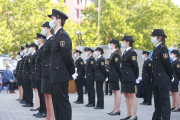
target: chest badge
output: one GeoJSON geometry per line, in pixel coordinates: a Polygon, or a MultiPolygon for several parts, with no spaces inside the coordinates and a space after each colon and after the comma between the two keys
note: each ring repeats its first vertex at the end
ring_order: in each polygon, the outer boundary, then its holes
{"type": "Polygon", "coordinates": [[[136,60],[136,56],[132,56],[132,60],[135,61],[136,60]]]}
{"type": "Polygon", "coordinates": [[[104,62],[101,62],[101,65],[104,66],[104,62]]]}
{"type": "Polygon", "coordinates": [[[81,65],[83,65],[83,62],[81,62],[81,65]]]}
{"type": "Polygon", "coordinates": [[[151,63],[149,63],[149,67],[151,67],[151,63]]]}
{"type": "Polygon", "coordinates": [[[168,58],[168,54],[166,53],[164,53],[163,56],[166,60],[168,58]]]}
{"type": "Polygon", "coordinates": [[[180,68],[180,64],[177,64],[177,68],[180,68]]]}
{"type": "Polygon", "coordinates": [[[60,41],[60,46],[63,47],[65,46],[65,41],[60,41]]]}
{"type": "Polygon", "coordinates": [[[93,61],[91,61],[91,64],[93,64],[93,61]]]}
{"type": "Polygon", "coordinates": [[[29,64],[30,63],[30,59],[28,59],[29,64]]]}
{"type": "Polygon", "coordinates": [[[115,62],[118,62],[118,58],[115,58],[115,62]]]}

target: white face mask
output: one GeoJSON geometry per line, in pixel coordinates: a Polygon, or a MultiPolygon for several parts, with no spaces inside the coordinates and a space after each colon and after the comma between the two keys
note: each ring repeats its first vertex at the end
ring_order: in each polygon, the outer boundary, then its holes
{"type": "Polygon", "coordinates": [[[39,44],[38,40],[35,40],[35,44],[38,45],[39,45],[39,44]]]}
{"type": "Polygon", "coordinates": [[[145,59],[145,55],[142,55],[142,58],[145,59]]]}
{"type": "Polygon", "coordinates": [[[88,57],[88,53],[86,51],[85,55],[88,57]]]}
{"type": "Polygon", "coordinates": [[[158,42],[157,37],[152,37],[151,39],[152,43],[156,45],[158,42]]]}

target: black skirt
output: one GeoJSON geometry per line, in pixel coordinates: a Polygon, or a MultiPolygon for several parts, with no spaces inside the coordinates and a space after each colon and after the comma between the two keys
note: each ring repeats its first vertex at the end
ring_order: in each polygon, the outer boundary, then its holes
{"type": "Polygon", "coordinates": [[[23,79],[17,79],[17,86],[22,86],[22,83],[23,79]]]}
{"type": "Polygon", "coordinates": [[[120,90],[119,83],[119,81],[109,81],[109,86],[110,90],[120,90]]]}
{"type": "Polygon", "coordinates": [[[50,85],[50,79],[48,78],[42,78],[42,79],[41,83],[42,81],[41,86],[41,92],[47,94],[51,94],[50,85]]]}
{"type": "Polygon", "coordinates": [[[172,92],[178,92],[178,84],[172,84],[171,86],[170,84],[170,89],[168,89],[172,92]]]}
{"type": "Polygon", "coordinates": [[[36,81],[31,81],[31,87],[33,88],[37,88],[36,81]]]}
{"type": "Polygon", "coordinates": [[[135,93],[135,82],[124,82],[126,83],[121,83],[121,90],[122,88],[121,92],[126,93],[135,93]]]}

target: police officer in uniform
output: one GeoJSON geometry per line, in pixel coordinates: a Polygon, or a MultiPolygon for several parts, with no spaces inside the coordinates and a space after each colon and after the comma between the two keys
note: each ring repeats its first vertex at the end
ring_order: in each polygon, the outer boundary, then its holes
{"type": "Polygon", "coordinates": [[[125,48],[125,50],[122,57],[122,61],[121,76],[121,84],[122,92],[123,92],[126,99],[127,109],[127,114],[125,118],[121,119],[122,120],[127,120],[125,119],[132,120],[136,120],[138,119],[136,115],[137,111],[137,105],[138,103],[135,92],[135,82],[139,75],[139,70],[137,60],[137,54],[133,49],[133,44],[134,40],[133,40],[132,36],[126,35],[122,38],[122,42],[121,44],[122,48],[125,48]],[[133,113],[132,111],[133,109],[133,113]],[[131,114],[132,113],[134,114],[131,114]]]}
{"type": "Polygon", "coordinates": [[[85,69],[84,62],[80,55],[81,55],[82,52],[81,51],[76,49],[75,53],[74,51],[74,56],[76,59],[75,68],[76,66],[78,76],[77,77],[75,81],[78,95],[78,99],[73,103],[79,104],[83,104],[83,88],[82,84],[84,77],[85,73],[85,69]]]}
{"type": "Polygon", "coordinates": [[[85,68],[86,72],[86,79],[88,91],[88,104],[84,106],[90,107],[94,107],[95,105],[95,91],[94,87],[95,75],[95,59],[92,55],[94,51],[94,50],[88,47],[85,48],[86,54],[87,58],[88,57],[85,68]]]}
{"type": "Polygon", "coordinates": [[[39,118],[47,117],[46,116],[46,107],[44,94],[41,91],[41,71],[42,57],[42,53],[46,36],[45,36],[41,34],[37,33],[35,44],[38,45],[37,56],[36,54],[35,65],[35,78],[38,91],[38,93],[40,101],[40,105],[39,112],[36,114],[32,114],[35,116],[39,118]]]}
{"type": "Polygon", "coordinates": [[[106,75],[108,80],[105,82],[105,95],[108,95],[108,92],[111,93],[109,95],[112,95],[112,90],[109,90],[109,63],[110,59],[106,59],[107,64],[106,65],[106,69],[107,75],[106,75]]]}
{"type": "Polygon", "coordinates": [[[179,51],[177,50],[172,50],[171,53],[170,58],[174,61],[172,62],[173,76],[173,80],[171,82],[170,86],[170,90],[172,94],[172,104],[171,108],[172,112],[178,112],[179,110],[178,111],[179,107],[179,98],[178,87],[180,79],[180,68],[179,55],[179,51]]]}
{"type": "Polygon", "coordinates": [[[42,53],[42,64],[41,68],[42,68],[41,72],[42,82],[41,92],[44,93],[46,104],[46,108],[47,112],[46,119],[50,119],[54,120],[55,119],[53,107],[51,94],[50,83],[50,59],[52,43],[54,32],[50,27],[49,24],[49,22],[45,22],[42,26],[43,27],[41,31],[44,36],[45,34],[46,38],[44,46],[42,53]]]}
{"type": "Polygon", "coordinates": [[[93,108],[95,109],[104,109],[104,97],[103,88],[103,84],[105,80],[106,76],[105,60],[106,59],[102,56],[104,53],[104,52],[103,48],[99,47],[98,46],[95,50],[94,54],[97,56],[98,56],[96,63],[95,72],[96,89],[97,93],[97,103],[96,107],[93,108]]]}
{"type": "Polygon", "coordinates": [[[170,105],[169,88],[170,82],[172,79],[172,69],[169,55],[167,47],[165,45],[165,40],[166,36],[163,30],[161,29],[154,29],[154,30],[151,35],[152,37],[151,39],[152,43],[156,45],[153,52],[152,57],[152,76],[153,88],[154,96],[155,110],[153,114],[152,120],[162,120],[160,119],[166,120],[170,120],[170,105]]]}
{"type": "Polygon", "coordinates": [[[152,71],[152,62],[149,58],[149,52],[147,51],[143,51],[142,56],[142,57],[144,60],[142,75],[142,86],[144,93],[144,100],[141,104],[140,102],[140,105],[151,105],[152,99],[151,101],[152,97],[152,85],[151,81],[152,71]]]}
{"type": "Polygon", "coordinates": [[[29,44],[26,43],[26,45],[24,51],[25,57],[24,57],[23,72],[23,79],[25,83],[25,90],[24,90],[26,94],[27,98],[26,104],[22,106],[27,107],[33,107],[33,92],[31,87],[30,74],[31,76],[30,69],[30,65],[29,63],[31,55],[29,51],[29,44]]]}
{"type": "Polygon", "coordinates": [[[72,76],[75,72],[74,61],[72,57],[72,42],[70,37],[67,32],[63,29],[65,22],[68,18],[68,16],[60,11],[55,9],[53,9],[51,15],[48,15],[51,19],[49,23],[50,27],[53,29],[54,29],[55,34],[52,42],[51,53],[51,65],[50,67],[51,71],[50,75],[51,91],[52,99],[54,108],[55,116],[56,120],[71,120],[72,116],[71,106],[69,101],[68,90],[68,82],[73,79],[72,76]]]}

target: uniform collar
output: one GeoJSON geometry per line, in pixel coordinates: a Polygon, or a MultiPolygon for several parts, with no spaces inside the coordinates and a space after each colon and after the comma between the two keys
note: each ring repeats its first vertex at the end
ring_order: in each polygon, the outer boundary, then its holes
{"type": "Polygon", "coordinates": [[[61,27],[53,34],[55,34],[63,27],[61,27]]]}
{"type": "Polygon", "coordinates": [[[126,52],[132,48],[130,47],[129,46],[126,50],[126,52]]]}
{"type": "Polygon", "coordinates": [[[157,47],[163,42],[161,42],[154,47],[157,47]]]}
{"type": "Polygon", "coordinates": [[[37,49],[39,49],[45,44],[43,44],[37,49]]]}
{"type": "Polygon", "coordinates": [[[99,57],[98,55],[98,59],[102,56],[101,54],[99,57]]]}
{"type": "Polygon", "coordinates": [[[88,59],[92,56],[91,54],[89,57],[88,55],[88,59]]]}
{"type": "Polygon", "coordinates": [[[114,53],[117,49],[115,49],[110,53],[114,53]]]}
{"type": "Polygon", "coordinates": [[[146,58],[144,61],[148,60],[150,58],[146,58]]]}
{"type": "Polygon", "coordinates": [[[50,35],[45,39],[47,40],[52,36],[54,35],[50,35]]]}
{"type": "Polygon", "coordinates": [[[36,52],[35,50],[33,53],[32,51],[32,55],[36,52]]]}
{"type": "Polygon", "coordinates": [[[178,58],[174,58],[173,61],[174,61],[178,58]]]}
{"type": "Polygon", "coordinates": [[[81,57],[79,56],[75,59],[77,60],[81,57]]]}
{"type": "Polygon", "coordinates": [[[17,61],[19,61],[23,58],[21,58],[17,61]]]}

